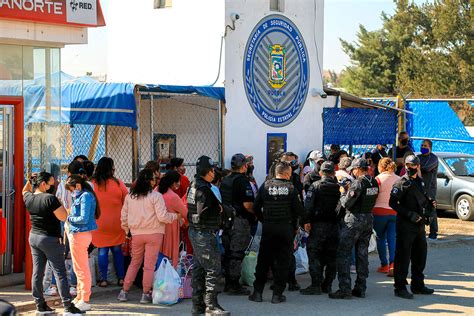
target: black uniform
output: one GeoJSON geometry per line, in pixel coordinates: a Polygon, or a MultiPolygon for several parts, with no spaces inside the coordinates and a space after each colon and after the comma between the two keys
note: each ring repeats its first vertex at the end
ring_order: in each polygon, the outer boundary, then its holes
{"type": "Polygon", "coordinates": [[[321,176],[320,176],[318,171],[314,170],[305,175],[303,183],[304,191],[307,192],[308,192],[311,185],[315,182],[321,179],[321,176]]]}
{"type": "Polygon", "coordinates": [[[217,282],[221,269],[221,260],[219,251],[217,245],[215,233],[219,228],[221,207],[219,201],[211,190],[211,184],[197,176],[188,188],[187,197],[189,228],[189,236],[194,251],[192,277],[193,298],[193,304],[199,306],[205,307],[204,304],[208,306],[216,304],[217,298],[217,282]]]}
{"type": "Polygon", "coordinates": [[[335,178],[331,177],[323,176],[322,179],[312,184],[307,193],[304,205],[307,218],[306,222],[311,223],[311,229],[308,240],[307,249],[309,260],[309,269],[312,281],[312,287],[318,288],[323,287],[325,292],[329,292],[332,283],[336,276],[336,255],[339,235],[337,208],[341,194],[335,178]],[[326,268],[324,279],[323,272],[326,268]]]}
{"type": "Polygon", "coordinates": [[[389,205],[397,212],[396,234],[396,246],[394,266],[394,272],[395,290],[401,290],[406,289],[408,270],[411,260],[411,288],[416,291],[424,288],[424,276],[423,271],[426,265],[427,251],[427,246],[425,232],[425,224],[429,223],[427,216],[432,211],[431,204],[426,195],[423,180],[418,177],[412,180],[406,174],[394,184],[391,193],[389,205]],[[421,218],[419,222],[416,221],[421,218]]]}
{"type": "Polygon", "coordinates": [[[285,289],[289,270],[290,259],[293,255],[293,243],[295,227],[298,217],[304,216],[304,210],[298,194],[291,182],[283,179],[275,179],[271,180],[267,180],[260,188],[255,201],[254,210],[257,216],[263,223],[261,240],[256,269],[254,287],[255,291],[261,293],[265,285],[269,268],[273,267],[274,283],[273,291],[275,295],[281,295],[285,289]]]}
{"type": "Polygon", "coordinates": [[[254,195],[252,187],[248,179],[244,174],[238,173],[232,173],[222,181],[220,188],[223,204],[235,208],[235,217],[231,226],[225,228],[222,237],[222,241],[225,249],[224,260],[224,270],[226,281],[226,289],[234,287],[240,287],[239,281],[241,273],[241,264],[245,256],[245,252],[251,240],[251,225],[255,220],[254,214],[248,212],[243,205],[244,202],[254,202],[254,195]]]}
{"type": "Polygon", "coordinates": [[[337,268],[339,284],[339,290],[344,294],[351,294],[351,288],[350,265],[351,257],[351,252],[355,245],[357,278],[354,287],[355,291],[365,294],[366,286],[366,280],[368,276],[368,250],[370,238],[372,233],[373,219],[372,210],[375,204],[379,191],[378,182],[367,174],[358,178],[352,182],[347,192],[342,195],[340,201],[342,206],[346,211],[344,218],[341,224],[340,237],[337,253],[337,268]]]}

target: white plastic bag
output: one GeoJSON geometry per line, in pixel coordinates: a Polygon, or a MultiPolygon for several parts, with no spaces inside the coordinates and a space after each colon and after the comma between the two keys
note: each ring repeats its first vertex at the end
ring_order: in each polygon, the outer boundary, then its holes
{"type": "Polygon", "coordinates": [[[377,250],[377,239],[376,232],[373,230],[371,237],[370,236],[368,251],[369,253],[373,252],[377,250]]]}
{"type": "Polygon", "coordinates": [[[175,304],[179,302],[180,298],[181,279],[167,258],[164,258],[155,274],[154,278],[152,298],[153,298],[153,304],[170,305],[175,304]]]}
{"type": "Polygon", "coordinates": [[[296,275],[303,274],[307,273],[309,270],[309,261],[306,249],[300,246],[294,254],[295,255],[296,263],[296,269],[295,273],[296,275]]]}

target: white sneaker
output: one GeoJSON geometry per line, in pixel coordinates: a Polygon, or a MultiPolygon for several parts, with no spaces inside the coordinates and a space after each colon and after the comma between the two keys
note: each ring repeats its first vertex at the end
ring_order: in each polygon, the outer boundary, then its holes
{"type": "Polygon", "coordinates": [[[127,292],[122,289],[119,294],[117,298],[118,301],[123,302],[127,302],[128,300],[128,292],[127,292]]]}
{"type": "Polygon", "coordinates": [[[73,297],[77,296],[77,292],[76,288],[71,286],[69,290],[70,291],[70,295],[73,297]]]}
{"type": "Polygon", "coordinates": [[[78,309],[84,312],[89,311],[91,310],[91,306],[90,304],[85,302],[81,300],[82,301],[77,302],[77,304],[74,304],[78,309]]]}
{"type": "Polygon", "coordinates": [[[44,295],[49,296],[58,296],[58,290],[56,286],[50,286],[44,291],[44,295]]]}
{"type": "Polygon", "coordinates": [[[350,268],[350,273],[355,274],[357,273],[356,268],[356,266],[355,265],[351,265],[350,268]]]}

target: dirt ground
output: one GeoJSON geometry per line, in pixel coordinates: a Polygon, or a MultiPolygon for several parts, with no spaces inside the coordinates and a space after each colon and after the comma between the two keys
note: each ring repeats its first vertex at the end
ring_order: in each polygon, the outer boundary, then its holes
{"type": "MultiPolygon", "coordinates": [[[[439,211],[438,214],[439,236],[439,239],[454,239],[466,237],[474,237],[474,221],[463,221],[457,218],[454,212],[444,211],[439,211]]],[[[427,231],[429,230],[427,226],[427,231]]]]}

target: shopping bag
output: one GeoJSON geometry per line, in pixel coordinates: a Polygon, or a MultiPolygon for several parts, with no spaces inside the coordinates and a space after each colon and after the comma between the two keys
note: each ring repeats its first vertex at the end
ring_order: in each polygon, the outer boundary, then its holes
{"type": "Polygon", "coordinates": [[[182,286],[180,290],[180,298],[184,299],[188,298],[192,298],[192,291],[193,293],[192,284],[192,276],[191,278],[192,265],[191,265],[186,268],[185,275],[181,276],[181,280],[182,286]]]}
{"type": "Polygon", "coordinates": [[[370,236],[368,251],[369,253],[373,252],[377,250],[377,237],[375,231],[373,230],[371,237],[370,236]]]}
{"type": "Polygon", "coordinates": [[[294,254],[295,255],[296,265],[296,269],[295,273],[296,275],[303,274],[307,273],[309,270],[309,261],[306,249],[300,246],[294,254]]]}
{"type": "Polygon", "coordinates": [[[153,290],[152,294],[153,304],[168,305],[172,305],[178,303],[180,299],[180,288],[182,287],[181,280],[178,274],[174,269],[170,262],[166,257],[161,262],[161,263],[158,269],[155,273],[153,286],[153,290]]]}
{"type": "Polygon", "coordinates": [[[245,284],[249,286],[253,286],[253,282],[255,281],[255,273],[257,262],[257,253],[252,251],[250,251],[244,258],[242,262],[241,276],[239,281],[241,284],[245,284]]]}

